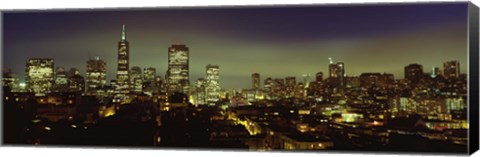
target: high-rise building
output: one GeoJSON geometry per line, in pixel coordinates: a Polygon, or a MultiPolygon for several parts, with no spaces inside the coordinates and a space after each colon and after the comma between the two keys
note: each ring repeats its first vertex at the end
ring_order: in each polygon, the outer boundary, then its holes
{"type": "Polygon", "coordinates": [[[136,66],[135,66],[131,68],[130,75],[130,83],[132,87],[132,90],[136,93],[141,93],[142,91],[142,85],[143,81],[142,76],[142,71],[140,67],[136,66]]]}
{"type": "Polygon", "coordinates": [[[194,103],[198,105],[201,104],[207,104],[206,99],[206,86],[207,82],[204,78],[200,78],[196,80],[195,85],[195,101],[194,103]]]}
{"type": "Polygon", "coordinates": [[[293,97],[297,83],[296,82],[296,77],[286,77],[285,80],[285,90],[287,97],[293,97]]]}
{"type": "Polygon", "coordinates": [[[93,58],[95,59],[91,59],[87,61],[86,74],[86,94],[89,95],[97,95],[101,89],[102,87],[106,85],[106,62],[105,62],[98,57],[93,58]]]}
{"type": "Polygon", "coordinates": [[[83,76],[79,75],[75,75],[68,78],[68,83],[69,91],[74,92],[84,92],[85,88],[85,80],[83,76]]]}
{"type": "Polygon", "coordinates": [[[333,63],[333,61],[330,57],[329,59],[330,62],[329,67],[329,79],[331,79],[333,83],[334,86],[337,86],[344,87],[345,83],[345,66],[343,62],[341,62],[333,63]]]}
{"type": "Polygon", "coordinates": [[[260,88],[260,75],[259,73],[256,73],[252,74],[252,88],[255,90],[259,90],[260,88]]]}
{"type": "Polygon", "coordinates": [[[308,88],[310,84],[311,80],[311,75],[309,74],[304,74],[303,77],[303,86],[306,88],[308,88]]]}
{"type": "Polygon", "coordinates": [[[55,76],[54,91],[57,92],[64,92],[68,91],[68,73],[65,69],[64,67],[57,67],[55,70],[55,76]]]}
{"type": "Polygon", "coordinates": [[[442,76],[442,72],[441,72],[440,68],[436,67],[432,67],[432,71],[431,76],[433,78],[435,78],[439,76],[442,76]]]}
{"type": "Polygon", "coordinates": [[[457,61],[448,61],[444,63],[444,76],[446,79],[450,79],[457,78],[460,76],[460,63],[457,61]]]}
{"type": "Polygon", "coordinates": [[[285,95],[285,80],[280,78],[275,78],[277,79],[273,79],[272,92],[272,97],[277,98],[283,98],[285,95]]]}
{"type": "Polygon", "coordinates": [[[405,78],[413,83],[418,83],[420,80],[424,75],[423,70],[423,66],[419,64],[410,64],[406,66],[405,67],[405,78]]]}
{"type": "Polygon", "coordinates": [[[270,77],[269,77],[265,79],[264,82],[264,88],[267,92],[270,91],[271,91],[273,83],[273,79],[270,77]]]}
{"type": "Polygon", "coordinates": [[[273,83],[273,79],[269,77],[265,79],[264,82],[264,89],[266,93],[267,99],[270,99],[272,95],[273,89],[272,91],[273,83]]]}
{"type": "Polygon", "coordinates": [[[164,78],[160,76],[156,76],[155,79],[155,88],[156,92],[155,90],[154,94],[155,92],[166,93],[166,81],[163,79],[164,78]]]}
{"type": "Polygon", "coordinates": [[[158,91],[158,87],[156,85],[156,69],[153,67],[143,68],[143,91],[146,92],[153,93],[157,93],[158,91]]]}
{"type": "Polygon", "coordinates": [[[168,59],[167,82],[167,93],[182,92],[188,94],[189,92],[189,48],[184,45],[181,45],[175,44],[168,48],[168,59]]]}
{"type": "Polygon", "coordinates": [[[304,84],[301,82],[299,82],[295,87],[294,93],[294,97],[297,99],[305,99],[306,97],[306,92],[304,84]]]}
{"type": "Polygon", "coordinates": [[[144,81],[148,81],[155,80],[156,74],[156,69],[153,67],[147,67],[149,68],[144,68],[143,73],[143,75],[144,81]]]}
{"type": "Polygon", "coordinates": [[[219,67],[218,65],[214,65],[208,64],[206,67],[206,90],[205,88],[206,94],[206,100],[208,104],[212,105],[219,100],[220,85],[219,84],[219,67]]]}
{"type": "Polygon", "coordinates": [[[20,90],[19,87],[19,79],[18,75],[14,73],[9,69],[10,70],[3,70],[2,86],[8,86],[12,92],[16,92],[16,91],[20,90]]]}
{"type": "Polygon", "coordinates": [[[116,79],[117,77],[117,89],[116,87],[117,93],[119,93],[124,94],[129,92],[130,90],[130,85],[129,80],[130,82],[129,75],[129,43],[126,39],[126,28],[124,24],[122,27],[121,35],[121,39],[118,43],[118,57],[117,74],[116,79]]]}
{"type": "Polygon", "coordinates": [[[54,59],[48,58],[31,58],[27,61],[26,66],[26,87],[27,91],[34,92],[36,96],[41,96],[51,92],[54,82],[54,59]]]}

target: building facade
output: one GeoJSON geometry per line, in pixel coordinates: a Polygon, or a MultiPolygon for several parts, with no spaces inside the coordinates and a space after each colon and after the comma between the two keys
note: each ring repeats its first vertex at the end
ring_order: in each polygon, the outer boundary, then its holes
{"type": "Polygon", "coordinates": [[[219,66],[217,65],[212,65],[210,64],[206,66],[206,96],[206,100],[208,104],[212,105],[219,100],[220,85],[219,82],[219,66]]]}
{"type": "Polygon", "coordinates": [[[259,73],[256,73],[252,74],[252,89],[257,90],[261,89],[260,88],[260,75],[259,73]]]}
{"type": "Polygon", "coordinates": [[[27,91],[32,92],[34,92],[36,96],[41,96],[51,92],[54,82],[54,59],[48,58],[32,58],[27,61],[26,66],[26,87],[27,91]]]}
{"type": "Polygon", "coordinates": [[[95,57],[95,59],[91,59],[87,61],[86,78],[86,94],[89,95],[97,95],[101,89],[102,87],[106,85],[106,62],[105,62],[98,57],[95,57]]]}
{"type": "Polygon", "coordinates": [[[448,61],[444,63],[444,77],[447,79],[451,79],[458,78],[460,75],[460,65],[458,61],[448,61]]]}
{"type": "Polygon", "coordinates": [[[175,44],[168,48],[168,67],[166,81],[167,79],[167,91],[168,93],[181,92],[188,94],[189,92],[189,48],[184,45],[179,45],[175,44]]]}
{"type": "Polygon", "coordinates": [[[411,64],[406,66],[405,67],[404,73],[405,79],[406,79],[410,81],[412,83],[418,83],[423,76],[423,66],[419,64],[411,64]]]}
{"type": "Polygon", "coordinates": [[[142,77],[142,69],[140,67],[136,66],[135,66],[131,68],[130,75],[130,82],[131,88],[134,93],[142,93],[143,88],[142,87],[143,80],[142,77]]]}

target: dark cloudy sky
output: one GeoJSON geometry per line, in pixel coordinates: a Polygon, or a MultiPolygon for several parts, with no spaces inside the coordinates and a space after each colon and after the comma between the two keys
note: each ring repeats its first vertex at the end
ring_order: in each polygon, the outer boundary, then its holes
{"type": "Polygon", "coordinates": [[[300,82],[302,74],[314,74],[320,71],[328,73],[328,57],[332,57],[335,62],[345,62],[347,76],[359,75],[363,72],[386,72],[393,73],[397,79],[403,78],[403,66],[413,63],[423,64],[425,71],[430,72],[432,66],[442,67],[444,61],[460,60],[461,72],[465,74],[467,67],[467,3],[437,3],[438,4],[381,5],[329,6],[280,7],[193,8],[159,8],[135,10],[69,10],[23,12],[19,11],[3,13],[3,67],[10,68],[21,76],[23,81],[26,59],[33,57],[50,57],[55,59],[55,66],[78,67],[85,76],[86,61],[91,57],[98,56],[107,62],[107,79],[114,79],[117,59],[117,43],[120,39],[121,24],[127,24],[127,39],[130,43],[130,54],[131,66],[147,67],[151,66],[157,68],[157,74],[164,76],[167,68],[167,48],[174,43],[186,44],[190,49],[190,78],[191,82],[205,75],[205,65],[217,63],[220,67],[220,79],[222,88],[251,88],[251,74],[257,72],[261,74],[261,78],[295,76],[300,82]]]}

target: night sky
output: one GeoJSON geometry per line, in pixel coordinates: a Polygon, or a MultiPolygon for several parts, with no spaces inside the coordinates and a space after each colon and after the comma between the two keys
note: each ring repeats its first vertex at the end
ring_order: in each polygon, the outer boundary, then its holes
{"type": "Polygon", "coordinates": [[[396,79],[403,78],[403,67],[412,63],[423,64],[425,72],[430,72],[433,66],[442,67],[444,61],[459,60],[462,74],[467,72],[467,3],[457,3],[386,5],[358,5],[354,7],[346,5],[288,6],[263,7],[167,8],[108,10],[94,9],[90,10],[20,11],[3,13],[3,68],[10,68],[24,79],[25,63],[28,58],[39,57],[50,57],[55,59],[55,66],[78,68],[85,77],[86,60],[98,56],[107,62],[107,80],[115,79],[118,40],[120,40],[122,23],[127,26],[127,39],[130,43],[130,66],[155,67],[158,75],[164,76],[167,69],[167,48],[172,44],[186,44],[190,49],[190,80],[193,84],[197,78],[205,76],[205,65],[217,63],[220,67],[220,83],[222,88],[251,88],[251,74],[257,72],[261,74],[262,84],[265,77],[282,78],[289,76],[297,76],[297,81],[302,81],[301,74],[311,74],[313,80],[315,73],[321,71],[328,76],[328,58],[332,57],[335,62],[344,62],[347,76],[359,75],[363,72],[384,72],[393,73],[396,79]]]}

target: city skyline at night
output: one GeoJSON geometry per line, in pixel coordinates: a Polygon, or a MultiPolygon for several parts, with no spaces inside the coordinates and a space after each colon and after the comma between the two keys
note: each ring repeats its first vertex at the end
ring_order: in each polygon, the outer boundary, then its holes
{"type": "Polygon", "coordinates": [[[462,2],[434,4],[331,6],[274,6],[252,7],[132,9],[120,10],[92,10],[33,12],[8,12],[3,14],[4,34],[2,93],[4,122],[3,129],[6,144],[32,145],[118,146],[154,148],[234,149],[256,151],[299,150],[321,151],[328,150],[461,153],[469,151],[469,131],[471,126],[468,113],[471,108],[470,83],[476,76],[467,70],[472,61],[468,59],[467,30],[469,3],[462,2]]]}
{"type": "Polygon", "coordinates": [[[4,18],[4,68],[10,68],[24,80],[23,65],[28,58],[35,57],[55,58],[55,66],[74,67],[79,69],[81,75],[85,75],[85,62],[97,55],[107,63],[107,82],[116,77],[116,43],[120,38],[120,27],[123,23],[128,27],[130,66],[155,67],[159,76],[165,76],[168,66],[168,47],[172,44],[186,44],[190,49],[190,82],[203,77],[205,64],[216,64],[221,67],[220,86],[226,89],[251,88],[251,74],[260,73],[263,81],[266,77],[279,78],[294,76],[300,81],[303,74],[328,73],[328,57],[332,57],[335,62],[344,62],[346,76],[357,76],[365,72],[393,73],[396,80],[403,78],[403,66],[415,63],[423,65],[425,73],[429,73],[432,67],[443,67],[444,61],[459,60],[462,73],[466,72],[467,55],[466,42],[466,12],[463,8],[464,4],[418,4],[406,6],[361,6],[353,8],[338,6],[321,6],[301,8],[234,8],[230,9],[218,8],[209,9],[195,8],[166,8],[162,10],[137,10],[81,12],[83,11],[26,13],[5,13],[4,18]],[[449,14],[441,14],[445,10],[449,10],[449,14]],[[375,12],[384,12],[384,14],[375,14],[375,12]],[[253,13],[257,16],[245,16],[253,13]]]}

